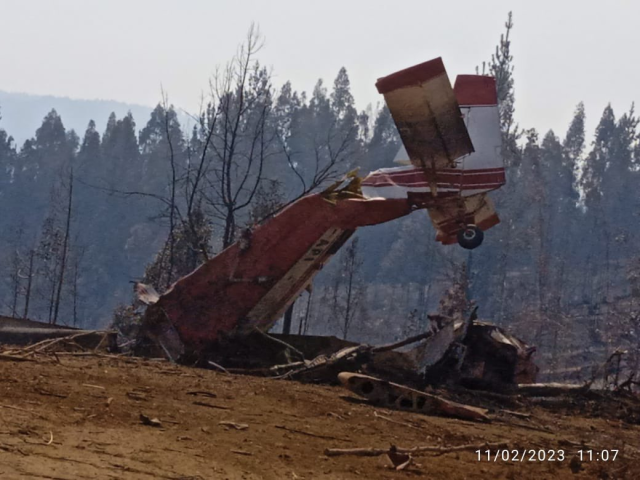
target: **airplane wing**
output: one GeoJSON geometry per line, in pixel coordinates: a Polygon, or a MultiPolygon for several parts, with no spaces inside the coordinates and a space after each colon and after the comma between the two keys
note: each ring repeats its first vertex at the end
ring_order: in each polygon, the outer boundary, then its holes
{"type": "Polygon", "coordinates": [[[453,167],[456,159],[475,150],[461,114],[459,106],[441,58],[432,60],[409,68],[379,79],[376,84],[379,93],[383,94],[387,105],[394,120],[406,150],[406,155],[414,166],[435,169],[453,167]]]}

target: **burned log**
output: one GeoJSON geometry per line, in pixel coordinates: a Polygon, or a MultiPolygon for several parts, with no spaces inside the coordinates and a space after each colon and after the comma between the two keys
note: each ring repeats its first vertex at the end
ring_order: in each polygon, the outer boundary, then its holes
{"type": "Polygon", "coordinates": [[[487,410],[462,404],[445,399],[435,395],[415,390],[405,386],[381,380],[377,378],[353,373],[343,372],[338,377],[343,386],[356,394],[365,398],[377,405],[395,409],[405,410],[432,415],[447,416],[476,421],[488,421],[487,410]]]}

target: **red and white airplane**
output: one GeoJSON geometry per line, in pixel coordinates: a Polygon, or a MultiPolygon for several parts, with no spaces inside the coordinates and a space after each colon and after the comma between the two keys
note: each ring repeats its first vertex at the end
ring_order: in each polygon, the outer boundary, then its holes
{"type": "Polygon", "coordinates": [[[479,246],[483,238],[483,231],[500,222],[486,193],[505,185],[505,172],[501,152],[501,139],[495,79],[487,76],[471,75],[459,75],[452,90],[442,59],[438,58],[404,70],[378,80],[376,87],[383,94],[403,143],[393,162],[405,166],[381,169],[370,174],[362,183],[363,194],[368,198],[406,198],[426,208],[437,231],[436,239],[445,244],[457,243],[469,249],[479,246]]]}
{"type": "Polygon", "coordinates": [[[426,208],[437,230],[436,239],[446,244],[458,242],[465,248],[475,248],[482,242],[483,231],[500,222],[486,193],[505,184],[504,166],[500,154],[500,135],[495,83],[492,77],[464,75],[457,78],[454,88],[450,84],[442,60],[438,58],[379,79],[376,87],[383,94],[400,133],[403,145],[395,160],[403,166],[375,171],[363,180],[355,178],[342,189],[335,185],[326,191],[301,197],[272,218],[246,232],[239,240],[172,285],[170,289],[159,296],[142,295],[140,299],[149,304],[143,322],[143,334],[156,341],[169,356],[176,358],[186,352],[204,352],[217,342],[230,336],[244,335],[256,329],[267,331],[311,282],[313,278],[359,227],[388,222],[426,208]]]}

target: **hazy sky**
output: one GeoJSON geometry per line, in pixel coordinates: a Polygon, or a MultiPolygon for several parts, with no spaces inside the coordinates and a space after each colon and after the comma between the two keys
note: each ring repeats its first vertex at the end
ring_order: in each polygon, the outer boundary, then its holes
{"type": "Polygon", "coordinates": [[[441,55],[452,80],[458,73],[474,73],[474,67],[489,58],[503,30],[508,11],[513,9],[515,26],[512,37],[515,70],[517,119],[523,127],[551,128],[563,136],[578,101],[585,101],[589,125],[592,129],[609,101],[619,116],[635,100],[640,100],[640,67],[638,63],[640,40],[640,0],[540,0],[536,1],[464,0],[449,1],[411,0],[235,0],[0,0],[0,90],[90,99],[97,98],[152,105],[159,100],[161,83],[175,105],[194,111],[216,65],[229,60],[253,20],[258,23],[267,43],[260,55],[261,62],[273,68],[276,85],[290,79],[297,90],[311,91],[318,77],[331,84],[341,66],[347,66],[358,108],[381,100],[374,87],[376,78],[441,55]]]}

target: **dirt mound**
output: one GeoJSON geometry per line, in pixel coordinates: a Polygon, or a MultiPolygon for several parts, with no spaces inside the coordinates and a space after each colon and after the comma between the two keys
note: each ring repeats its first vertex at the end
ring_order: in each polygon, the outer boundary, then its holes
{"type": "Polygon", "coordinates": [[[640,427],[626,421],[625,415],[599,417],[594,409],[557,410],[535,405],[513,406],[513,411],[490,423],[478,423],[382,409],[364,403],[339,387],[305,385],[289,381],[230,375],[173,365],[168,362],[104,356],[80,356],[59,354],[59,361],[0,361],[0,479],[8,479],[302,479],[347,479],[444,478],[448,479],[521,478],[640,478],[640,427]],[[406,470],[394,471],[387,456],[325,456],[325,449],[410,447],[428,445],[444,448],[485,443],[507,443],[510,450],[564,450],[564,461],[521,461],[479,458],[475,451],[422,452],[406,470]],[[579,460],[579,450],[619,450],[615,461],[579,460]]]}

